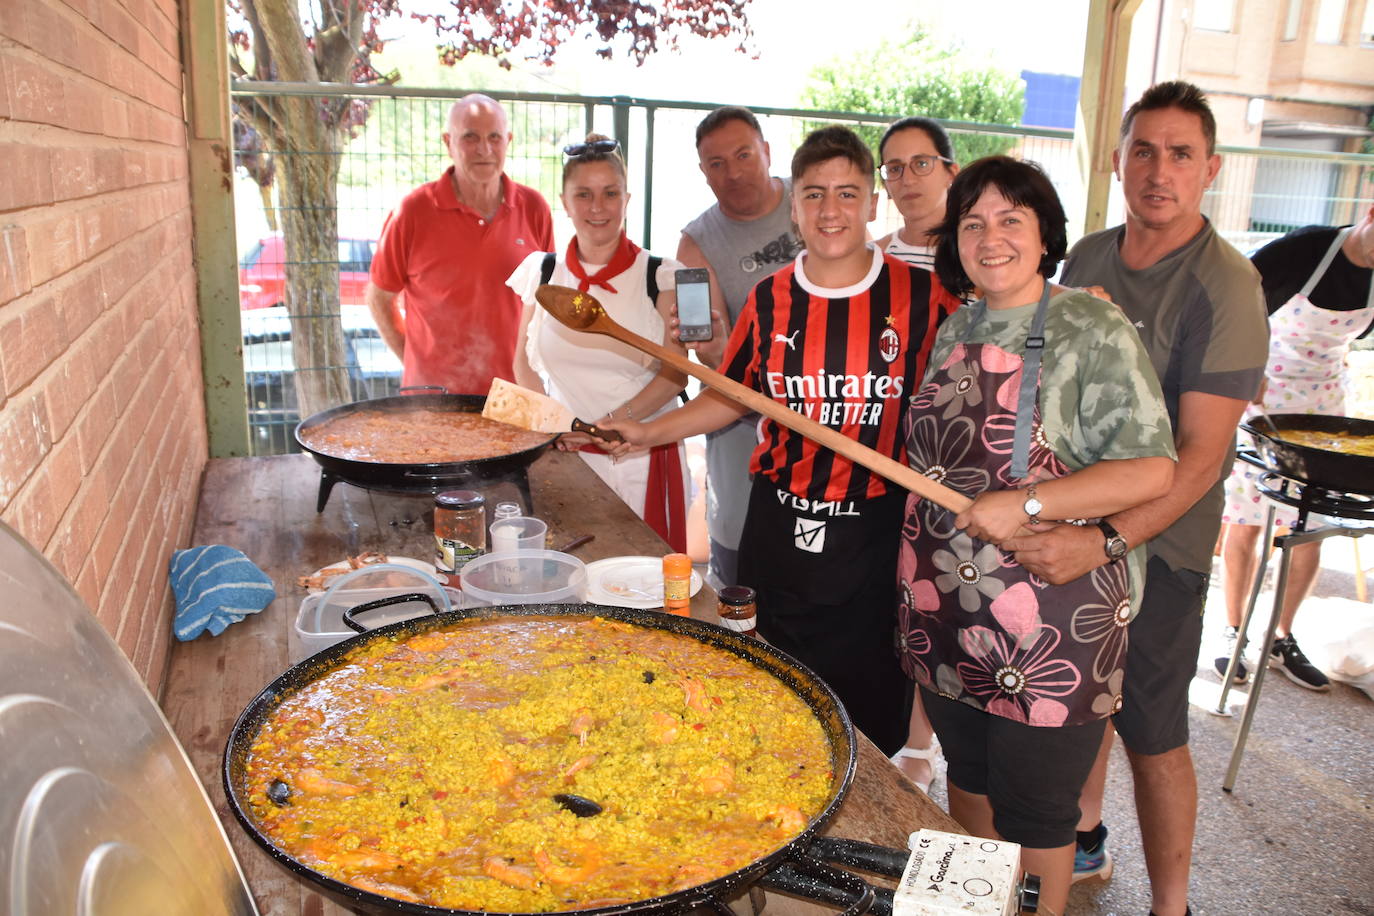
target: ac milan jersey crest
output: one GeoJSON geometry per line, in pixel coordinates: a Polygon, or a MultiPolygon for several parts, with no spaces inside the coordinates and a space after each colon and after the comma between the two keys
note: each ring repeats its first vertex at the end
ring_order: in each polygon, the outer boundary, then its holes
{"type": "Polygon", "coordinates": [[[894,362],[900,353],[901,347],[900,337],[893,328],[888,327],[880,334],[878,347],[880,356],[888,363],[894,362]]]}

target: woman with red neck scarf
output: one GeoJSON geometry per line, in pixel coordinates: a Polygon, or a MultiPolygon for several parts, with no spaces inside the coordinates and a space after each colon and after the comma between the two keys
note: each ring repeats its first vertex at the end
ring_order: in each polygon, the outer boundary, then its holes
{"type": "MultiPolygon", "coordinates": [[[[553,283],[589,292],[601,303],[612,320],[635,333],[681,351],[681,347],[667,331],[667,320],[674,306],[676,260],[654,257],[629,240],[623,228],[628,200],[625,165],[616,141],[591,133],[584,142],[565,146],[562,201],[577,234],[562,254],[532,253],[506,281],[525,304],[515,366],[517,384],[549,394],[589,423],[613,419],[647,420],[674,406],[686,380],[685,375],[613,338],[569,330],[538,307],[534,295],[540,283],[553,283]]],[[[560,438],[559,448],[579,451],[586,464],[677,551],[686,551],[687,473],[681,443],[670,443],[614,461],[583,434],[571,433],[560,438]]]]}

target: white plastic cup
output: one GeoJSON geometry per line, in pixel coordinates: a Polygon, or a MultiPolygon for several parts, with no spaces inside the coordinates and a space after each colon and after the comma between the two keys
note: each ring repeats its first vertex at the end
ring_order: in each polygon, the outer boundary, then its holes
{"type": "Polygon", "coordinates": [[[494,555],[520,550],[540,550],[545,549],[546,523],[536,518],[519,516],[495,521],[491,524],[489,552],[494,555]]]}

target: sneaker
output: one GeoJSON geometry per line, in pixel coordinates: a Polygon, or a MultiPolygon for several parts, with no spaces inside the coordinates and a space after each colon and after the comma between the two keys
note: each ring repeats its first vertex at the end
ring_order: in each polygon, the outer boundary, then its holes
{"type": "Polygon", "coordinates": [[[1080,845],[1075,844],[1073,873],[1071,883],[1093,878],[1099,878],[1104,881],[1109,880],[1113,869],[1113,860],[1105,845],[1107,830],[1103,824],[1101,840],[1093,851],[1086,850],[1080,845]]]}
{"type": "MultiPolygon", "coordinates": [[[[1234,656],[1238,637],[1237,628],[1228,626],[1223,633],[1224,653],[1214,659],[1214,666],[1219,676],[1224,678],[1232,657],[1234,656]]],[[[1243,656],[1239,661],[1233,679],[1234,684],[1244,684],[1248,679],[1249,672],[1243,656]]]]}
{"type": "Polygon", "coordinates": [[[1291,635],[1275,640],[1269,660],[1270,667],[1278,668],[1292,681],[1302,687],[1316,691],[1329,691],[1331,681],[1314,665],[1307,658],[1291,635]]]}

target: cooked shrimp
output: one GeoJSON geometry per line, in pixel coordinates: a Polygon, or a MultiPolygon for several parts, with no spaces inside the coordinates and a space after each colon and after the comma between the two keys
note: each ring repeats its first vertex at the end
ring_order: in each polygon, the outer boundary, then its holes
{"type": "Polygon", "coordinates": [[[422,898],[406,889],[393,884],[378,881],[374,881],[364,877],[355,876],[350,878],[348,883],[360,889],[373,893],[409,902],[419,903],[424,902],[422,898]]]}
{"type": "Polygon", "coordinates": [[[574,714],[568,726],[569,733],[578,738],[580,744],[585,745],[587,734],[594,722],[591,709],[587,707],[579,707],[574,714]]]}
{"type": "Polygon", "coordinates": [[[708,795],[720,795],[726,793],[733,787],[735,779],[735,769],[728,761],[720,761],[707,772],[699,781],[699,788],[708,795]]]}
{"type": "Polygon", "coordinates": [[[539,870],[550,882],[557,884],[578,884],[588,881],[602,865],[602,856],[599,850],[586,843],[581,848],[581,864],[576,867],[562,864],[552,859],[548,854],[541,850],[535,853],[534,857],[539,870]]]}
{"type": "Polygon", "coordinates": [[[681,866],[676,870],[673,882],[670,886],[670,891],[677,891],[697,886],[710,880],[715,876],[712,871],[701,865],[687,864],[681,866]]]}
{"type": "Polygon", "coordinates": [[[305,850],[308,856],[318,862],[330,865],[346,871],[387,871],[395,869],[404,863],[402,859],[394,855],[371,848],[361,847],[345,850],[332,840],[317,836],[306,845],[305,850]]]}
{"type": "Polygon", "coordinates": [[[647,737],[650,742],[660,745],[665,745],[673,742],[677,738],[680,728],[680,722],[678,718],[665,712],[655,710],[650,713],[650,717],[647,727],[647,737]]]}
{"type": "Polygon", "coordinates": [[[293,786],[308,795],[321,795],[337,797],[351,797],[362,793],[365,789],[360,786],[328,778],[318,770],[313,768],[304,768],[295,775],[293,786]]]}
{"type": "Polygon", "coordinates": [[[780,806],[775,808],[768,814],[766,819],[774,824],[776,831],[779,835],[790,836],[801,832],[807,826],[807,818],[796,808],[792,806],[780,806]]]}
{"type": "Polygon", "coordinates": [[[496,786],[507,787],[514,782],[518,772],[514,763],[506,758],[497,757],[490,760],[488,764],[489,777],[496,786]]]}
{"type": "Polygon", "coordinates": [[[705,685],[696,679],[688,678],[683,678],[677,682],[684,689],[686,706],[698,712],[704,713],[710,711],[710,704],[707,697],[705,685]]]}
{"type": "Polygon", "coordinates": [[[530,891],[537,889],[540,883],[539,879],[530,869],[513,864],[512,860],[499,856],[493,856],[485,858],[482,864],[482,871],[489,877],[515,888],[530,891]]]}
{"type": "Polygon", "coordinates": [[[415,636],[405,642],[405,646],[417,652],[424,653],[429,653],[443,648],[449,641],[445,636],[435,633],[428,633],[415,636]]]}
{"type": "Polygon", "coordinates": [[[564,770],[560,775],[567,781],[571,781],[572,777],[595,761],[599,755],[588,755],[580,758],[564,770]]]}

